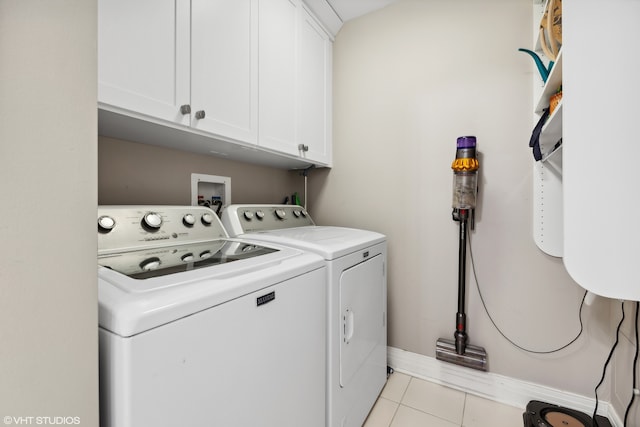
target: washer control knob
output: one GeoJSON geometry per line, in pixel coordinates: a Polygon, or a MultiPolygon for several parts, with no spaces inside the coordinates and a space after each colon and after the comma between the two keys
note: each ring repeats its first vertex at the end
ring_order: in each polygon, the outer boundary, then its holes
{"type": "Polygon", "coordinates": [[[213,255],[210,250],[206,250],[203,252],[199,254],[201,255],[199,255],[201,259],[205,259],[209,258],[213,255]]]}
{"type": "Polygon", "coordinates": [[[245,211],[243,214],[244,218],[248,221],[251,221],[254,217],[254,213],[250,211],[245,211]]]}
{"type": "Polygon", "coordinates": [[[183,224],[186,226],[190,227],[194,225],[196,221],[194,215],[190,213],[188,213],[184,215],[183,220],[183,224]]]}
{"type": "Polygon", "coordinates": [[[98,219],[98,225],[99,231],[105,232],[109,232],[115,227],[116,223],[114,219],[112,217],[104,215],[105,216],[100,216],[98,219]]]}
{"type": "Polygon", "coordinates": [[[191,262],[194,260],[194,256],[193,253],[187,253],[182,256],[181,259],[184,262],[191,262]]]}
{"type": "Polygon", "coordinates": [[[152,257],[147,259],[142,262],[141,261],[140,268],[144,271],[150,271],[155,270],[159,267],[161,263],[160,259],[156,257],[152,257]]]}
{"type": "Polygon", "coordinates": [[[299,218],[301,215],[301,211],[299,210],[294,210],[293,213],[296,218],[299,218]]]}
{"type": "Polygon", "coordinates": [[[304,210],[301,210],[300,212],[303,217],[307,217],[308,214],[306,210],[302,209],[304,210]]]}
{"type": "Polygon", "coordinates": [[[264,219],[265,215],[264,211],[260,210],[257,210],[255,214],[258,219],[260,220],[264,219]]]}
{"type": "Polygon", "coordinates": [[[201,220],[204,225],[209,226],[213,223],[213,215],[209,213],[204,213],[202,216],[201,220]]]}
{"type": "Polygon", "coordinates": [[[156,230],[160,228],[162,224],[162,218],[158,213],[152,212],[148,212],[148,213],[144,215],[143,219],[144,225],[145,225],[150,228],[156,230]]]}
{"type": "Polygon", "coordinates": [[[275,215],[278,219],[283,220],[285,219],[286,215],[286,213],[284,209],[276,209],[275,211],[275,215]]]}

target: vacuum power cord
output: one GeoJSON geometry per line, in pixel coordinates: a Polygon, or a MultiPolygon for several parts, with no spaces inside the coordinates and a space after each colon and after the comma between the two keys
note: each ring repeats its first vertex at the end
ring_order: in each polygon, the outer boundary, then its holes
{"type": "Polygon", "coordinates": [[[580,325],[580,329],[576,336],[566,344],[565,344],[558,348],[551,350],[534,350],[528,349],[516,343],[505,334],[498,326],[492,317],[487,307],[479,285],[471,243],[471,236],[468,232],[469,251],[472,267],[475,282],[478,293],[484,309],[489,319],[495,328],[505,340],[506,340],[511,344],[519,349],[532,354],[550,354],[558,352],[570,346],[582,335],[583,331],[582,311],[587,293],[587,290],[583,295],[579,310],[578,316],[580,325]]]}
{"type": "MultiPolygon", "coordinates": [[[[529,353],[538,354],[549,354],[561,351],[571,345],[582,335],[584,328],[582,318],[582,311],[588,291],[585,291],[580,304],[579,313],[580,330],[574,338],[566,344],[556,349],[544,351],[534,350],[528,349],[516,343],[502,332],[492,317],[488,309],[480,288],[476,270],[471,241],[471,235],[467,233],[471,261],[474,278],[477,290],[484,309],[490,321],[503,338],[511,344],[519,349],[529,353]]],[[[639,320],[640,302],[636,302],[635,321],[635,353],[632,370],[633,379],[632,394],[630,401],[625,412],[623,427],[627,427],[627,420],[638,390],[637,377],[638,361],[640,353],[639,326],[638,327],[639,320]]],[[[606,369],[611,359],[618,344],[620,331],[625,318],[624,301],[622,301],[621,309],[622,311],[622,317],[616,329],[616,339],[609,353],[604,365],[601,379],[595,388],[595,406],[592,418],[594,427],[598,427],[596,417],[598,406],[598,401],[597,390],[604,381],[606,373],[606,369]]]]}

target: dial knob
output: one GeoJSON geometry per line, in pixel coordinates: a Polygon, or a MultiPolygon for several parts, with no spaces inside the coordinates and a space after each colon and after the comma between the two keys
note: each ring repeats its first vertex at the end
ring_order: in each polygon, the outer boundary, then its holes
{"type": "Polygon", "coordinates": [[[286,215],[286,214],[285,210],[281,209],[276,209],[275,214],[278,219],[283,220],[285,219],[286,215]]]}
{"type": "Polygon", "coordinates": [[[108,232],[112,230],[115,226],[115,221],[112,217],[108,216],[105,215],[98,218],[98,226],[100,231],[104,232],[108,232]]]}
{"type": "Polygon", "coordinates": [[[144,225],[145,225],[150,228],[156,230],[160,228],[162,224],[162,218],[158,213],[152,212],[148,212],[150,213],[145,214],[143,218],[144,225]]]}
{"type": "Polygon", "coordinates": [[[209,226],[212,224],[213,220],[213,215],[209,213],[204,213],[202,216],[201,220],[204,225],[209,226]]]}
{"type": "Polygon", "coordinates": [[[253,212],[249,211],[245,211],[243,214],[244,218],[249,221],[253,219],[254,217],[254,216],[253,212]]]}
{"type": "Polygon", "coordinates": [[[194,216],[195,215],[188,213],[184,215],[183,220],[184,225],[190,227],[194,225],[196,221],[194,216]]]}
{"type": "Polygon", "coordinates": [[[161,263],[160,259],[156,257],[152,257],[147,259],[142,262],[141,261],[140,268],[144,271],[150,271],[155,270],[159,267],[161,263]]]}
{"type": "Polygon", "coordinates": [[[182,256],[181,259],[184,262],[191,262],[194,260],[194,256],[193,253],[187,253],[182,256]]]}
{"type": "Polygon", "coordinates": [[[261,220],[265,217],[265,213],[261,210],[257,210],[255,214],[258,219],[261,220]]]}
{"type": "Polygon", "coordinates": [[[199,254],[201,259],[206,259],[211,257],[212,255],[212,253],[208,250],[205,251],[199,254]]]}
{"type": "Polygon", "coordinates": [[[304,210],[301,210],[300,212],[303,217],[307,217],[308,214],[306,210],[302,209],[304,210]]]}
{"type": "Polygon", "coordinates": [[[296,218],[299,218],[301,215],[301,211],[297,210],[294,210],[293,213],[296,218]]]}

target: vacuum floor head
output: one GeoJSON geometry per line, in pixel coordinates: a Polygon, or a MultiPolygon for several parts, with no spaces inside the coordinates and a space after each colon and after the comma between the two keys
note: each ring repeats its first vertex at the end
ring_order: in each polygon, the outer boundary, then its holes
{"type": "Polygon", "coordinates": [[[462,355],[457,353],[455,343],[453,340],[443,339],[438,339],[436,345],[436,359],[456,364],[462,366],[479,370],[486,371],[487,369],[487,355],[485,350],[481,347],[470,345],[466,345],[465,350],[462,355]]]}

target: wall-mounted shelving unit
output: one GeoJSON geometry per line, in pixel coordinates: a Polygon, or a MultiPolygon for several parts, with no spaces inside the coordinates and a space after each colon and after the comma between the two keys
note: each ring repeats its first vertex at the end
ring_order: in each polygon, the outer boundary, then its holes
{"type": "MultiPolygon", "coordinates": [[[[552,95],[562,86],[563,99],[543,126],[539,141],[543,159],[533,163],[533,220],[534,240],[540,249],[550,255],[562,257],[566,270],[579,285],[595,294],[615,299],[640,300],[637,265],[640,254],[640,230],[635,221],[640,205],[637,188],[637,170],[634,166],[637,149],[637,118],[639,111],[640,81],[637,77],[640,59],[636,53],[640,44],[640,28],[636,23],[640,10],[640,1],[611,0],[605,4],[599,0],[564,1],[562,13],[563,46],[544,85],[536,71],[534,78],[534,123],[538,122],[552,95]],[[616,20],[602,20],[605,11],[615,11],[616,20]]],[[[544,57],[538,41],[540,24],[547,3],[534,0],[534,49],[539,56],[544,57]]]]}
{"type": "MultiPolygon", "coordinates": [[[[543,252],[560,258],[563,254],[563,198],[562,165],[562,131],[563,106],[561,102],[547,119],[540,134],[539,143],[543,157],[541,161],[535,161],[533,165],[533,235],[535,243],[543,252]]],[[[562,65],[562,52],[560,52],[544,84],[538,72],[534,71],[534,124],[538,121],[544,110],[549,107],[549,98],[561,87],[563,74],[562,65]]],[[[544,57],[539,41],[539,28],[547,3],[534,2],[534,37],[533,42],[534,50],[547,65],[550,59],[544,57]]]]}

